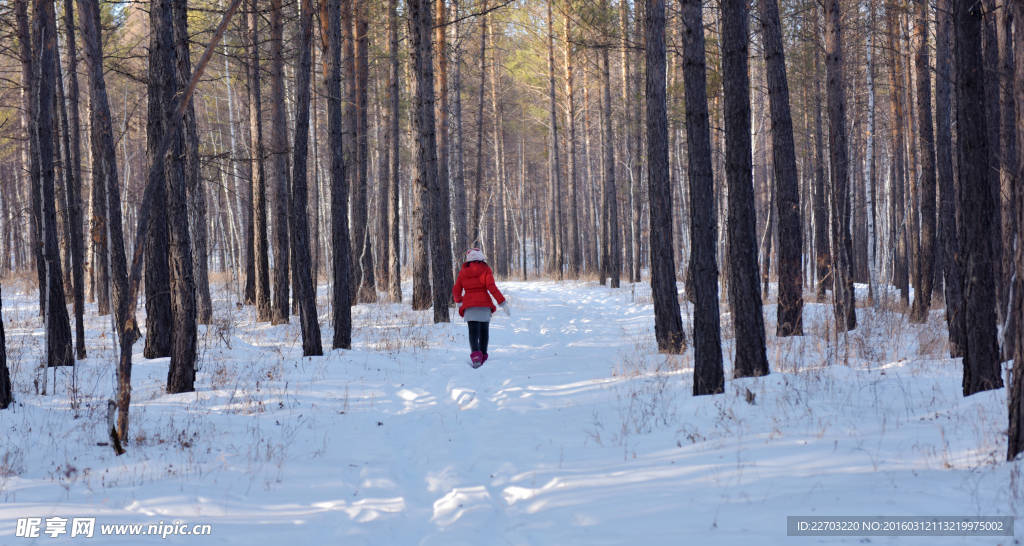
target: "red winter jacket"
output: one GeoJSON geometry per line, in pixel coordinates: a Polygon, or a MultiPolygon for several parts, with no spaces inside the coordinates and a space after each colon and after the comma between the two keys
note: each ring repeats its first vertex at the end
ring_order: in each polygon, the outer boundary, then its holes
{"type": "Polygon", "coordinates": [[[492,302],[491,298],[492,294],[499,305],[506,300],[496,286],[492,270],[486,263],[478,261],[466,262],[460,270],[453,288],[452,296],[454,301],[461,304],[459,310],[460,316],[464,316],[465,309],[472,307],[489,307],[492,313],[497,309],[492,302]]]}

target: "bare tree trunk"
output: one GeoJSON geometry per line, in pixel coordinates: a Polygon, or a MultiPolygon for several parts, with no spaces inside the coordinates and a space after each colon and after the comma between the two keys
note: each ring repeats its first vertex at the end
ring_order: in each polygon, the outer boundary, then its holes
{"type": "Polygon", "coordinates": [[[399,224],[400,162],[399,97],[398,82],[399,78],[398,37],[397,6],[398,0],[388,0],[388,21],[390,78],[388,103],[389,109],[390,169],[388,223],[389,227],[389,240],[390,282],[388,290],[391,301],[401,302],[401,251],[399,234],[400,228],[399,224]]]}
{"type": "Polygon", "coordinates": [[[965,396],[1003,386],[996,335],[996,262],[998,258],[993,248],[994,232],[998,225],[992,211],[996,207],[991,190],[990,160],[986,111],[986,83],[982,53],[982,10],[979,4],[971,0],[954,0],[954,24],[956,31],[956,72],[959,181],[962,256],[964,271],[964,319],[965,330],[963,392],[965,396]]]}
{"type": "Polygon", "coordinates": [[[353,65],[352,69],[354,80],[349,81],[354,84],[354,105],[351,109],[355,119],[354,149],[350,151],[350,156],[354,158],[355,184],[352,189],[351,220],[352,243],[354,248],[353,281],[357,283],[356,303],[377,301],[372,262],[372,250],[368,234],[368,149],[367,126],[368,41],[366,30],[365,0],[356,0],[352,3],[354,35],[352,41],[354,45],[353,65]]]}
{"type": "Polygon", "coordinates": [[[745,0],[724,0],[722,6],[722,61],[726,150],[726,175],[728,186],[728,206],[729,298],[736,335],[736,353],[734,371],[736,377],[760,376],[770,373],[765,350],[765,337],[759,285],[754,198],[752,180],[750,95],[748,65],[748,40],[749,32],[747,8],[745,0]]]}
{"type": "MultiPolygon", "coordinates": [[[[247,146],[249,151],[247,164],[243,164],[248,173],[245,177],[246,182],[244,186],[236,185],[239,206],[242,217],[245,241],[244,248],[244,284],[242,296],[242,301],[247,305],[254,305],[256,301],[255,231],[254,226],[254,202],[255,180],[258,173],[255,168],[257,149],[251,145],[256,139],[251,137],[247,146]],[[242,192],[244,187],[245,194],[243,198],[242,192]]],[[[252,119],[251,111],[252,107],[251,92],[244,103],[245,114],[239,118],[239,123],[249,124],[252,119]]],[[[246,71],[246,85],[250,87],[255,69],[250,64],[251,58],[247,57],[243,60],[246,71]]],[[[226,80],[228,85],[229,109],[229,118],[233,118],[233,101],[231,97],[230,80],[226,80]]],[[[243,29],[243,37],[244,43],[251,39],[251,35],[245,35],[248,31],[249,17],[247,14],[243,29]]],[[[232,126],[232,154],[236,152],[234,127],[235,123],[233,119],[228,119],[232,126]]],[[[234,166],[238,164],[233,161],[233,173],[235,173],[234,166]]]]}
{"type": "Polygon", "coordinates": [[[439,284],[435,289],[442,292],[450,304],[452,288],[456,269],[453,265],[450,222],[451,218],[449,183],[450,178],[449,159],[450,152],[449,135],[448,47],[446,37],[448,28],[446,4],[446,0],[435,0],[435,29],[436,48],[435,55],[436,63],[435,76],[437,132],[438,209],[435,213],[435,220],[439,225],[437,232],[440,239],[439,244],[442,251],[439,258],[446,274],[438,278],[439,284]]]}
{"type": "MultiPolygon", "coordinates": [[[[1001,206],[1002,258],[1001,262],[1003,297],[997,302],[1003,312],[1001,316],[1003,325],[1002,360],[1012,360],[1016,339],[1011,333],[1017,328],[1016,323],[1020,321],[1019,314],[1010,312],[1012,304],[1009,300],[1013,284],[1015,238],[1022,227],[1016,223],[1017,214],[1014,196],[1014,184],[1022,181],[1015,181],[1018,171],[1017,142],[1016,108],[1014,102],[1014,89],[1013,74],[1014,70],[1013,35],[1014,18],[1012,0],[1003,0],[998,13],[1000,71],[999,76],[1000,85],[999,89],[1001,118],[1000,135],[1000,156],[1001,166],[999,183],[1001,200],[997,205],[1001,206]]],[[[1016,27],[1024,29],[1024,23],[1018,23],[1016,27]]]]}
{"type": "MultiPolygon", "coordinates": [[[[755,186],[769,186],[769,193],[764,230],[761,238],[759,255],[763,260],[760,264],[761,270],[760,274],[762,298],[767,300],[769,292],[772,248],[773,248],[776,217],[776,187],[773,183],[770,187],[767,178],[767,164],[760,168],[755,164],[754,171],[755,186]],[[765,178],[758,181],[759,173],[765,178]]],[[[767,147],[767,142],[762,142],[761,152],[767,147]]],[[[760,131],[760,137],[764,137],[765,128],[760,131]]],[[[760,158],[767,163],[765,154],[760,158]]]]}
{"type": "Polygon", "coordinates": [[[779,241],[778,255],[779,302],[777,309],[777,336],[803,335],[802,324],[803,299],[802,294],[801,248],[803,239],[801,228],[798,175],[795,154],[789,92],[779,11],[776,0],[760,0],[760,9],[768,90],[771,113],[772,145],[779,241]]]}
{"type": "Polygon", "coordinates": [[[296,103],[291,208],[290,225],[292,238],[291,245],[292,270],[296,280],[297,292],[295,296],[298,301],[304,356],[322,356],[321,339],[315,301],[315,273],[311,267],[307,220],[307,150],[308,146],[313,8],[312,0],[301,0],[300,36],[296,74],[296,103]]]}
{"type": "Polygon", "coordinates": [[[325,27],[325,56],[326,61],[325,82],[328,110],[328,148],[330,152],[331,210],[331,230],[335,244],[332,260],[332,305],[334,330],[332,348],[351,349],[351,311],[350,296],[351,253],[348,224],[348,187],[344,157],[345,142],[342,124],[342,36],[342,0],[320,0],[321,20],[325,27]]]}
{"type": "Polygon", "coordinates": [[[103,73],[100,28],[100,8],[97,0],[78,0],[80,23],[90,85],[90,134],[94,186],[100,186],[94,193],[105,197],[104,201],[94,204],[95,209],[108,220],[102,224],[103,232],[93,233],[110,249],[103,265],[109,269],[113,293],[115,320],[120,352],[117,373],[118,433],[121,438],[128,438],[129,413],[131,386],[131,348],[138,336],[134,313],[135,303],[129,295],[127,264],[123,238],[120,204],[121,204],[112,126],[106,88],[103,73]]]}
{"type": "MultiPolygon", "coordinates": [[[[850,168],[850,185],[852,209],[851,224],[853,242],[852,271],[854,282],[869,284],[868,259],[867,209],[864,171],[869,161],[866,152],[866,139],[865,118],[866,108],[861,101],[854,95],[852,106],[853,125],[850,140],[851,163],[850,168]]],[[[847,83],[847,92],[852,94],[855,79],[852,74],[847,83]]]]}
{"type": "Polygon", "coordinates": [[[602,280],[606,277],[610,279],[610,287],[620,288],[621,264],[621,255],[615,173],[615,139],[611,111],[611,84],[608,47],[601,48],[602,92],[602,116],[604,136],[604,186],[602,194],[602,241],[603,249],[602,270],[602,280]]]}
{"type": "Polygon", "coordinates": [[[254,247],[255,299],[257,310],[257,320],[262,322],[271,320],[271,313],[267,227],[266,180],[264,161],[266,151],[263,140],[261,81],[259,25],[260,16],[257,7],[257,0],[249,0],[249,27],[250,49],[249,72],[250,145],[250,153],[252,157],[252,223],[254,247]]]}
{"type": "Polygon", "coordinates": [[[916,292],[922,285],[920,265],[920,223],[921,218],[919,202],[920,192],[920,161],[917,143],[917,112],[914,101],[911,57],[913,53],[913,46],[911,42],[911,15],[906,16],[900,18],[900,34],[898,58],[900,62],[900,82],[901,98],[905,107],[906,116],[899,119],[906,136],[905,144],[907,155],[906,198],[904,204],[907,228],[907,264],[911,288],[916,292]]]}
{"type": "Polygon", "coordinates": [[[837,330],[846,331],[856,328],[852,270],[852,240],[850,229],[849,167],[847,153],[846,114],[843,73],[842,38],[838,0],[826,0],[825,8],[826,18],[826,63],[829,118],[829,142],[832,188],[832,209],[833,241],[835,272],[833,279],[837,330]]]}
{"type": "Polygon", "coordinates": [[[186,9],[185,0],[157,0],[150,13],[152,34],[156,36],[149,54],[153,59],[151,77],[163,82],[158,101],[160,131],[153,154],[160,154],[159,144],[167,138],[171,143],[164,154],[164,178],[166,190],[166,201],[153,203],[156,208],[165,207],[167,211],[168,254],[167,259],[170,281],[170,310],[172,319],[170,362],[166,391],[173,393],[193,391],[196,367],[196,344],[197,312],[192,252],[189,229],[187,195],[185,136],[185,120],[175,121],[173,108],[179,92],[187,85],[177,68],[174,22],[175,12],[186,9]]]}
{"type": "MultiPolygon", "coordinates": [[[[91,243],[91,258],[90,268],[93,285],[93,294],[97,307],[97,315],[104,316],[111,313],[110,288],[111,284],[108,264],[107,227],[107,219],[105,214],[107,197],[105,192],[106,184],[101,174],[97,172],[95,166],[97,151],[95,144],[91,144],[91,150],[93,169],[90,193],[90,216],[89,235],[91,243]]],[[[90,107],[92,107],[93,96],[94,91],[90,86],[90,107]]],[[[90,131],[94,130],[92,126],[93,122],[90,115],[90,131]]],[[[89,56],[88,51],[83,54],[89,56]]],[[[104,85],[104,97],[106,93],[104,85]]]]}
{"type": "Polygon", "coordinates": [[[600,274],[600,284],[605,284],[605,276],[603,272],[603,258],[599,250],[598,235],[603,231],[598,227],[600,221],[596,217],[595,178],[593,174],[593,164],[591,138],[592,130],[590,112],[590,89],[587,83],[587,70],[582,70],[582,77],[583,99],[583,152],[586,169],[586,178],[588,182],[585,186],[586,192],[584,198],[586,206],[584,208],[587,217],[586,221],[588,229],[592,230],[592,236],[586,238],[585,252],[589,259],[585,259],[585,271],[600,274]]]}
{"type": "Polygon", "coordinates": [[[500,101],[498,95],[501,80],[498,70],[500,62],[498,55],[498,38],[491,18],[489,22],[490,42],[494,44],[491,63],[491,104],[494,153],[494,184],[491,191],[498,195],[488,195],[488,229],[490,241],[491,257],[495,267],[495,273],[500,277],[508,276],[508,267],[506,227],[504,215],[504,190],[507,177],[506,173],[503,105],[500,101]]]}
{"type": "Polygon", "coordinates": [[[714,394],[724,392],[724,374],[722,362],[716,250],[717,232],[712,165],[709,115],[708,111],[705,42],[701,0],[682,0],[683,75],[686,107],[687,156],[690,197],[690,211],[691,252],[690,259],[691,283],[694,289],[694,395],[714,394]]]}
{"type": "Polygon", "coordinates": [[[387,99],[387,92],[381,92],[387,82],[386,65],[379,59],[375,64],[374,91],[374,109],[376,141],[376,187],[374,192],[376,199],[374,205],[376,218],[374,218],[376,247],[375,280],[379,288],[386,292],[390,284],[389,257],[390,240],[387,236],[389,227],[387,214],[389,201],[390,160],[389,123],[385,115],[387,99]]]}
{"type": "Polygon", "coordinates": [[[348,226],[352,255],[349,262],[351,270],[350,277],[350,305],[358,304],[358,290],[361,280],[361,254],[365,238],[358,232],[361,225],[366,224],[360,222],[358,148],[357,140],[358,130],[358,111],[357,107],[358,93],[356,74],[355,4],[358,0],[342,1],[343,61],[343,92],[345,99],[343,106],[343,125],[345,144],[345,154],[346,172],[349,178],[349,222],[348,226]]]}
{"type": "Polygon", "coordinates": [[[28,11],[28,0],[18,0],[14,3],[18,40],[20,45],[19,54],[22,71],[21,75],[22,125],[24,132],[29,136],[27,144],[22,148],[22,162],[29,172],[29,191],[31,208],[30,217],[31,222],[30,237],[31,250],[36,271],[39,290],[39,314],[45,318],[46,295],[48,291],[43,289],[47,284],[45,261],[43,253],[43,231],[41,205],[40,169],[35,128],[37,121],[36,109],[38,100],[37,91],[38,85],[36,67],[38,60],[33,49],[35,42],[31,32],[28,11]]]}
{"type": "Polygon", "coordinates": [[[416,95],[417,116],[418,142],[423,148],[417,151],[421,167],[420,172],[425,174],[430,199],[427,210],[430,216],[426,224],[429,234],[433,319],[434,323],[450,322],[448,303],[452,300],[453,270],[450,258],[451,254],[450,237],[444,234],[450,229],[447,223],[450,217],[448,198],[447,178],[443,179],[446,187],[441,187],[438,159],[436,106],[437,96],[435,92],[433,66],[435,57],[431,33],[435,25],[432,0],[413,0],[422,2],[416,24],[411,33],[413,44],[418,45],[415,51],[421,55],[417,80],[416,95]]]}
{"type": "MultiPolygon", "coordinates": [[[[183,123],[184,153],[188,214],[193,256],[193,267],[196,288],[195,293],[197,309],[197,319],[200,324],[212,324],[212,304],[209,287],[208,259],[207,212],[205,192],[200,180],[199,142],[195,112],[191,99],[186,107],[183,123]]],[[[186,85],[191,75],[192,69],[189,51],[189,35],[187,25],[187,9],[184,1],[179,1],[174,4],[174,26],[176,53],[176,67],[182,88],[186,85]]]]}
{"type": "MultiPolygon", "coordinates": [[[[168,241],[167,188],[166,183],[157,183],[154,187],[154,202],[158,204],[151,212],[145,245],[145,284],[146,336],[143,356],[150,359],[166,357],[171,355],[173,321],[171,311],[170,278],[168,259],[169,251],[168,241]]],[[[165,129],[163,124],[164,112],[164,87],[168,85],[166,77],[174,78],[173,73],[162,77],[150,76],[149,81],[149,100],[147,122],[147,150],[151,161],[165,129]]],[[[159,69],[153,65],[159,58],[150,54],[150,74],[159,74],[159,69]]],[[[151,47],[155,49],[157,38],[151,34],[151,47]]],[[[155,173],[163,180],[164,173],[155,173]]]]}
{"type": "Polygon", "coordinates": [[[2,235],[0,239],[0,263],[0,273],[6,274],[14,271],[17,264],[17,257],[18,249],[23,246],[17,238],[18,230],[12,211],[18,206],[11,202],[17,201],[18,193],[18,179],[17,166],[8,166],[5,174],[7,183],[4,188],[6,197],[0,200],[0,231],[2,235]]]}
{"type": "MultiPolygon", "coordinates": [[[[1017,363],[1024,363],[1024,320],[1019,319],[1024,309],[1024,240],[1020,231],[1024,224],[1024,152],[1024,140],[1017,134],[1014,164],[1017,170],[1013,173],[1016,178],[1014,198],[1017,230],[1016,237],[1015,278],[1012,288],[1011,314],[1017,318],[1014,331],[1005,335],[1015,336],[1013,377],[1009,397],[1009,423],[1008,460],[1013,460],[1024,451],[1024,374],[1017,363]]],[[[1018,128],[1024,125],[1024,34],[1022,24],[1024,20],[1024,2],[1017,1],[1012,3],[1013,14],[1017,27],[1013,37],[1014,77],[1013,85],[1015,120],[1018,128]]]]}
{"type": "Polygon", "coordinates": [[[75,338],[76,357],[83,360],[86,356],[84,325],[84,242],[82,233],[81,164],[80,123],[78,104],[79,98],[76,39],[75,40],[73,1],[64,1],[64,21],[66,36],[68,63],[68,101],[70,105],[70,116],[66,109],[64,119],[68,121],[69,127],[64,127],[65,137],[64,141],[66,162],[65,171],[68,180],[67,189],[68,207],[71,232],[71,250],[74,309],[76,324],[75,338]]]}
{"type": "Polygon", "coordinates": [[[242,255],[240,259],[241,263],[233,264],[235,268],[241,267],[244,274],[244,283],[241,296],[242,301],[247,304],[253,304],[255,297],[255,283],[253,251],[252,208],[251,195],[252,173],[244,177],[248,181],[247,196],[243,198],[241,190],[240,178],[238,170],[238,155],[239,151],[236,135],[236,122],[233,92],[229,75],[228,51],[225,45],[224,72],[228,109],[230,145],[229,151],[231,159],[231,190],[224,193],[227,199],[226,205],[230,217],[235,217],[231,224],[235,225],[238,250],[242,255]],[[238,222],[234,206],[235,201],[238,205],[237,214],[243,218],[238,222]],[[244,235],[239,235],[236,230],[245,230],[244,235]]]}
{"type": "Polygon", "coordinates": [[[39,192],[46,294],[44,301],[44,315],[46,324],[47,366],[73,365],[72,335],[66,306],[61,267],[54,188],[56,155],[54,149],[54,111],[56,83],[56,23],[53,3],[42,0],[34,0],[32,15],[33,64],[36,84],[32,94],[34,100],[31,138],[35,141],[34,171],[39,173],[39,192]]]}
{"type": "MultiPolygon", "coordinates": [[[[432,97],[424,97],[423,86],[422,62],[431,63],[431,56],[421,59],[424,53],[418,49],[423,46],[422,41],[429,42],[429,28],[426,36],[417,36],[420,41],[412,46],[412,50],[416,87],[415,106],[412,110],[413,124],[416,131],[416,153],[413,199],[411,245],[413,268],[413,285],[412,308],[416,310],[428,309],[432,302],[430,275],[429,239],[432,204],[431,190],[433,186],[429,155],[437,152],[431,142],[421,142],[425,133],[432,133],[433,121],[430,128],[425,127],[422,100],[431,100],[430,108],[433,109],[432,97]]],[[[407,11],[429,9],[428,5],[419,5],[429,0],[407,0],[407,11]]],[[[409,25],[410,38],[415,32],[424,32],[417,19],[411,17],[409,25]]],[[[478,206],[480,198],[478,193],[476,200],[478,206]]],[[[435,164],[433,175],[437,175],[435,164]]],[[[433,83],[431,74],[431,88],[433,83]]]]}
{"type": "MultiPolygon", "coordinates": [[[[468,249],[469,243],[467,239],[467,213],[466,192],[464,170],[464,150],[462,104],[462,68],[463,38],[462,33],[463,23],[456,21],[456,37],[454,45],[454,62],[455,66],[453,104],[455,123],[455,160],[456,164],[453,174],[454,206],[452,212],[451,222],[455,232],[454,249],[456,258],[454,267],[458,267],[462,253],[468,249]]],[[[460,2],[456,1],[453,5],[456,20],[460,15],[459,8],[460,2]]]]}
{"type": "Polygon", "coordinates": [[[759,86],[767,88],[765,77],[764,63],[754,59],[752,70],[752,87],[751,115],[752,133],[752,177],[754,190],[756,226],[760,225],[759,261],[762,298],[767,300],[772,261],[772,252],[778,250],[773,248],[776,217],[776,186],[773,181],[774,176],[769,176],[769,128],[770,124],[767,93],[758,90],[759,86]]]}
{"type": "Polygon", "coordinates": [[[1007,279],[1003,271],[1003,248],[1001,234],[1003,202],[1000,192],[1000,176],[1003,171],[1001,152],[1001,124],[999,43],[997,30],[999,17],[1002,11],[997,9],[997,0],[980,0],[982,13],[981,28],[981,46],[984,83],[984,111],[988,141],[988,167],[993,174],[989,175],[990,190],[993,206],[990,212],[995,225],[992,231],[993,275],[995,284],[997,321],[1003,322],[1005,311],[1007,279]]]}
{"type": "Polygon", "coordinates": [[[679,354],[685,350],[685,334],[683,330],[676,286],[672,231],[672,200],[669,176],[667,112],[665,68],[666,64],[665,27],[665,0],[647,0],[645,5],[647,126],[648,156],[648,189],[651,206],[650,246],[651,250],[651,283],[655,314],[655,332],[660,352],[679,354]]]}
{"type": "MultiPolygon", "coordinates": [[[[311,82],[314,87],[311,102],[313,121],[312,134],[314,154],[314,178],[310,191],[312,204],[310,212],[312,216],[311,220],[310,248],[313,265],[313,277],[314,295],[318,290],[319,282],[322,274],[326,274],[328,270],[326,264],[332,253],[327,244],[326,239],[330,232],[327,217],[325,202],[329,195],[328,174],[324,159],[326,149],[320,134],[325,133],[326,125],[325,110],[320,107],[319,103],[324,95],[318,84],[324,80],[317,73],[317,50],[314,43],[311,82]]],[[[385,225],[387,221],[387,210],[383,213],[385,225]]],[[[321,64],[325,55],[321,49],[321,64]]],[[[388,185],[384,184],[383,191],[388,191],[388,185]]],[[[389,172],[385,171],[382,176],[390,176],[389,172]]],[[[326,66],[321,65],[323,72],[326,73],[326,66]]],[[[387,205],[386,198],[383,206],[387,205]]]]}
{"type": "Polygon", "coordinates": [[[7,364],[6,345],[2,316],[2,297],[0,297],[0,410],[5,409],[14,401],[13,396],[9,372],[7,364]]]}
{"type": "Polygon", "coordinates": [[[21,176],[20,153],[18,153],[18,162],[13,165],[8,179],[13,184],[7,198],[3,200],[4,210],[4,217],[5,239],[7,247],[6,259],[4,261],[8,272],[24,270],[24,252],[27,245],[23,237],[23,222],[14,219],[21,216],[14,212],[23,210],[20,188],[24,186],[20,182],[21,176]]]}
{"type": "MultiPolygon", "coordinates": [[[[526,228],[527,220],[526,215],[525,192],[526,181],[525,140],[525,132],[522,131],[520,145],[520,172],[518,194],[518,200],[520,208],[519,234],[520,256],[521,280],[526,281],[528,276],[527,269],[526,236],[526,228]]],[[[525,118],[525,109],[521,110],[521,118],[525,118]]]]}
{"type": "Polygon", "coordinates": [[[480,68],[481,80],[478,97],[476,167],[475,171],[472,227],[470,245],[479,246],[481,237],[482,203],[483,153],[484,92],[486,85],[487,22],[488,17],[486,13],[488,2],[484,0],[482,8],[485,12],[480,21],[481,28],[480,35],[480,68]]]}
{"type": "Polygon", "coordinates": [[[271,159],[270,177],[272,189],[275,199],[272,207],[274,227],[274,246],[273,293],[271,309],[271,324],[286,324],[289,319],[289,236],[288,232],[289,186],[287,128],[287,117],[285,109],[283,45],[283,7],[282,0],[271,0],[270,21],[270,78],[271,126],[269,148],[271,159]]]}
{"type": "Polygon", "coordinates": [[[944,286],[945,312],[949,335],[950,357],[957,358],[962,356],[964,340],[962,313],[963,307],[961,261],[959,257],[959,232],[957,224],[957,197],[954,182],[951,122],[951,98],[953,87],[949,62],[941,62],[937,59],[951,59],[950,45],[952,29],[951,0],[940,0],[937,8],[936,53],[936,165],[940,207],[939,216],[942,245],[941,246],[944,286]]]}
{"type": "Polygon", "coordinates": [[[434,83],[431,32],[433,25],[432,0],[407,0],[416,88],[414,111],[417,131],[416,148],[417,165],[416,177],[419,199],[414,238],[414,309],[424,309],[431,304],[430,280],[432,276],[434,286],[432,301],[435,323],[449,321],[447,304],[449,296],[441,291],[445,283],[440,279],[452,273],[443,266],[441,239],[439,232],[443,227],[437,212],[441,206],[437,175],[436,125],[434,113],[434,83]],[[417,292],[421,298],[417,301],[417,292]]]}
{"type": "Polygon", "coordinates": [[[907,230],[905,224],[905,181],[906,177],[903,120],[905,119],[900,89],[902,80],[897,48],[898,18],[894,6],[890,5],[887,9],[888,29],[888,45],[890,52],[891,108],[892,156],[890,176],[890,234],[893,252],[892,265],[894,283],[899,290],[902,304],[906,305],[909,300],[909,280],[907,246],[907,230]]]}
{"type": "Polygon", "coordinates": [[[633,202],[637,196],[634,190],[638,183],[633,176],[633,166],[638,163],[639,147],[633,147],[636,139],[632,138],[634,126],[632,103],[636,100],[631,89],[631,72],[636,70],[631,66],[629,36],[630,32],[628,2],[619,1],[619,37],[621,74],[620,87],[622,106],[619,134],[622,141],[620,159],[624,165],[623,176],[628,182],[625,212],[626,224],[623,228],[625,244],[625,262],[624,267],[628,282],[633,282],[634,256],[637,234],[634,229],[636,225],[633,202]]]}
{"type": "Polygon", "coordinates": [[[565,12],[564,38],[565,91],[566,99],[566,128],[568,132],[567,141],[567,176],[569,187],[568,263],[569,278],[578,278],[581,270],[582,256],[580,241],[579,216],[578,209],[578,176],[576,137],[576,111],[574,85],[573,47],[571,25],[571,0],[566,0],[565,12]]]}
{"type": "Polygon", "coordinates": [[[64,96],[62,66],[59,47],[57,49],[54,66],[55,76],[55,100],[53,106],[53,128],[54,180],[58,233],[58,250],[61,261],[62,281],[66,301],[73,300],[73,288],[71,256],[72,250],[70,242],[72,238],[68,205],[69,201],[70,175],[66,167],[69,162],[68,153],[67,132],[66,97],[64,96]]]}
{"type": "Polygon", "coordinates": [[[917,41],[918,49],[916,57],[918,121],[918,136],[921,153],[920,209],[921,215],[921,240],[918,254],[920,283],[916,290],[911,315],[911,321],[922,323],[926,322],[931,304],[931,296],[933,280],[935,233],[936,224],[935,195],[936,175],[934,137],[931,110],[931,82],[928,47],[928,4],[926,0],[917,0],[917,41]]]}
{"type": "Polygon", "coordinates": [[[875,19],[875,8],[873,0],[869,0],[868,6],[869,12],[869,33],[866,51],[866,76],[868,91],[868,103],[867,107],[868,125],[866,139],[866,154],[867,159],[864,184],[866,188],[867,228],[867,258],[869,299],[875,298],[878,287],[877,256],[877,238],[876,233],[878,224],[876,215],[878,198],[876,187],[877,146],[875,144],[876,120],[875,111],[876,97],[873,55],[875,35],[874,29],[875,19]]]}
{"type": "MultiPolygon", "coordinates": [[[[828,214],[825,195],[825,156],[823,138],[821,83],[821,74],[819,57],[815,55],[814,62],[815,68],[814,97],[814,140],[815,155],[814,176],[813,209],[814,243],[817,279],[816,288],[816,297],[819,302],[825,301],[826,289],[831,280],[831,259],[829,253],[828,228],[828,214]]],[[[817,9],[814,16],[817,17],[817,9]]]]}
{"type": "MultiPolygon", "coordinates": [[[[635,159],[631,162],[631,179],[630,198],[632,223],[630,228],[633,235],[634,253],[635,257],[630,275],[632,282],[641,282],[641,269],[644,263],[645,249],[643,233],[644,224],[643,219],[644,204],[643,195],[643,163],[638,159],[644,155],[644,141],[643,137],[646,132],[640,129],[644,119],[645,97],[640,91],[645,77],[643,73],[643,64],[636,64],[632,74],[632,84],[634,88],[634,96],[638,98],[630,102],[629,106],[634,109],[634,119],[632,135],[634,154],[635,159]]],[[[643,19],[641,2],[634,2],[633,8],[636,25],[634,34],[636,40],[641,42],[645,41],[645,32],[639,25],[643,19]]],[[[646,47],[642,42],[634,47],[646,47]]]]}
{"type": "MultiPolygon", "coordinates": [[[[551,260],[549,264],[548,271],[561,279],[563,275],[563,259],[562,244],[559,237],[563,223],[561,201],[562,188],[561,171],[561,160],[558,137],[558,122],[555,80],[554,43],[554,33],[552,11],[552,4],[554,0],[548,0],[547,7],[548,80],[549,110],[549,138],[551,149],[551,171],[552,191],[555,197],[552,202],[550,224],[553,245],[549,252],[551,260]]],[[[495,174],[501,179],[503,173],[499,172],[495,174]]],[[[498,80],[495,80],[495,88],[498,80]]],[[[499,123],[496,117],[496,124],[499,123]]]]}

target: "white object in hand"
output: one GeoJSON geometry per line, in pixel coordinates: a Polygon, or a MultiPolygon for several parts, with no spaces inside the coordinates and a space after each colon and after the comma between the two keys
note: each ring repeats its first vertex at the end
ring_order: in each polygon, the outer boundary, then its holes
{"type": "Polygon", "coordinates": [[[506,301],[501,304],[500,305],[501,308],[507,316],[511,317],[510,306],[509,306],[507,301],[506,301]]]}

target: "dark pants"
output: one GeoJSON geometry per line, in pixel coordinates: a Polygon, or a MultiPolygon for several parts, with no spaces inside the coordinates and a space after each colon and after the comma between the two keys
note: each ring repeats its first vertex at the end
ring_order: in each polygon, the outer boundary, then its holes
{"type": "Polygon", "coordinates": [[[488,338],[489,330],[489,322],[468,321],[469,338],[472,351],[479,351],[483,353],[487,353],[488,338]]]}

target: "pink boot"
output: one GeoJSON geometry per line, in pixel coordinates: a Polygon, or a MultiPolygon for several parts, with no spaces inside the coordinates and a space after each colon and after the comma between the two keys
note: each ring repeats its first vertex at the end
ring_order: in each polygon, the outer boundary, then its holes
{"type": "Polygon", "coordinates": [[[488,358],[488,354],[486,353],[482,353],[482,357],[481,364],[485,363],[488,358]]]}
{"type": "Polygon", "coordinates": [[[477,368],[483,364],[484,357],[482,352],[478,351],[472,351],[471,356],[472,368],[477,368]]]}

